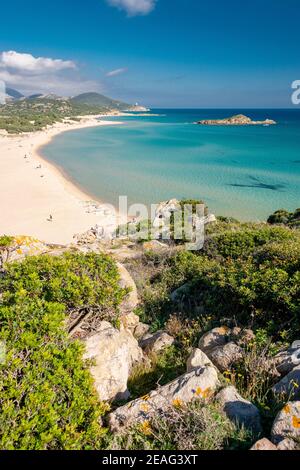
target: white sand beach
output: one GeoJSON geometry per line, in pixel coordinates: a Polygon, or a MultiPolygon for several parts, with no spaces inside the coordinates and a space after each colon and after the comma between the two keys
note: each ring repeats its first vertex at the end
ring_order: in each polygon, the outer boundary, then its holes
{"type": "Polygon", "coordinates": [[[90,196],[79,189],[62,174],[59,169],[42,158],[39,152],[39,148],[47,143],[56,135],[65,131],[97,126],[120,124],[120,122],[99,120],[99,116],[87,116],[75,123],[58,123],[42,131],[31,133],[11,136],[0,132],[0,235],[28,235],[49,243],[66,244],[72,242],[74,234],[84,232],[97,224],[108,227],[116,223],[116,219],[112,213],[105,209],[105,204],[92,204],[90,196]]]}

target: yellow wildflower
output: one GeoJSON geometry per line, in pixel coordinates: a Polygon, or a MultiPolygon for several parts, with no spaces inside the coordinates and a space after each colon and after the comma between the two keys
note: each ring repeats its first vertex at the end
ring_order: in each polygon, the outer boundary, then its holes
{"type": "Polygon", "coordinates": [[[173,406],[176,408],[181,408],[183,405],[182,399],[181,401],[178,397],[177,399],[174,399],[173,402],[173,406]]]}
{"type": "Polygon", "coordinates": [[[151,426],[148,420],[147,420],[143,422],[140,427],[140,431],[146,436],[148,436],[152,435],[152,431],[151,426]]]}
{"type": "Polygon", "coordinates": [[[149,406],[145,403],[144,403],[140,406],[140,410],[146,413],[149,411],[149,406]]]}
{"type": "Polygon", "coordinates": [[[296,416],[293,416],[292,421],[293,427],[297,429],[300,429],[300,418],[296,416]]]}
{"type": "Polygon", "coordinates": [[[283,411],[284,413],[288,414],[291,410],[290,406],[288,404],[284,406],[283,411]]]}

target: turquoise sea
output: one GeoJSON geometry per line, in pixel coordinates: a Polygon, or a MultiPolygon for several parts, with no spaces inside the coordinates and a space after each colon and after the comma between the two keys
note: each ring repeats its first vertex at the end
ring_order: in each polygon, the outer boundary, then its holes
{"type": "Polygon", "coordinates": [[[171,198],[200,198],[206,202],[211,211],[219,215],[233,216],[242,220],[262,220],[279,207],[293,210],[300,206],[300,108],[287,110],[194,110],[156,109],[150,111],[160,116],[137,116],[114,119],[125,124],[119,125],[70,131],[57,136],[52,142],[43,148],[42,153],[47,159],[61,168],[76,183],[100,200],[117,204],[119,195],[127,195],[129,203],[154,203],[171,198]],[[195,126],[194,121],[207,118],[224,118],[238,113],[243,113],[255,120],[274,119],[279,123],[275,126],[229,127],[195,126]]]}

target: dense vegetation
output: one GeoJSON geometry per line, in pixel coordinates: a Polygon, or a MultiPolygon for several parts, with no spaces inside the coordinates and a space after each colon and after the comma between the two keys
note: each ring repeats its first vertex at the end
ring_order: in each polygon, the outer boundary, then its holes
{"type": "Polygon", "coordinates": [[[87,255],[67,254],[61,257],[52,257],[46,256],[29,258],[21,263],[13,263],[8,266],[4,276],[0,277],[0,340],[5,341],[7,353],[5,364],[0,364],[0,449],[81,449],[100,448],[102,441],[103,432],[100,419],[107,407],[99,404],[93,390],[92,379],[82,358],[83,347],[79,342],[70,340],[65,327],[66,321],[73,312],[80,308],[97,307],[95,314],[106,315],[109,310],[112,318],[116,317],[117,308],[125,293],[118,285],[118,274],[116,266],[110,258],[104,255],[87,255]]]}
{"type": "Polygon", "coordinates": [[[203,250],[194,253],[176,248],[170,256],[170,251],[160,256],[151,252],[145,255],[141,267],[135,260],[128,264],[141,288],[141,294],[144,300],[141,314],[146,321],[161,327],[173,312],[179,309],[181,318],[196,319],[204,322],[206,318],[211,318],[211,325],[225,318],[229,323],[258,328],[264,328],[272,336],[290,338],[300,333],[299,301],[300,297],[300,232],[286,227],[265,225],[241,224],[234,222],[219,222],[216,226],[209,228],[203,250]],[[187,289],[179,304],[170,302],[170,293],[184,284],[187,289]]]}

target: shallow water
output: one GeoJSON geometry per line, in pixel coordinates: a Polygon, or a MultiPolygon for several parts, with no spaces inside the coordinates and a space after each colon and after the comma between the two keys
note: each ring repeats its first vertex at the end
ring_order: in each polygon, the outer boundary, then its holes
{"type": "Polygon", "coordinates": [[[300,109],[283,110],[152,110],[153,113],[160,113],[160,117],[122,117],[123,125],[92,128],[72,131],[59,135],[42,150],[45,157],[62,168],[78,184],[99,199],[117,204],[119,195],[127,195],[130,203],[154,203],[171,198],[199,198],[204,199],[211,211],[217,214],[228,215],[244,220],[264,219],[277,208],[292,210],[300,206],[300,109]],[[255,120],[269,118],[278,121],[277,126],[223,127],[198,126],[193,123],[201,119],[226,117],[242,112],[255,120]]]}

